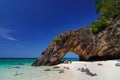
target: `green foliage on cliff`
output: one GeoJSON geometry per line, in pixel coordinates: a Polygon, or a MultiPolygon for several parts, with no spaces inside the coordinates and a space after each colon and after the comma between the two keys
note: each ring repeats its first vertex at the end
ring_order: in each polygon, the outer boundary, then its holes
{"type": "Polygon", "coordinates": [[[57,36],[56,36],[53,41],[57,44],[59,43],[61,39],[57,36]]]}
{"type": "Polygon", "coordinates": [[[96,6],[97,12],[98,12],[102,14],[103,14],[112,8],[113,5],[116,0],[96,0],[96,6]]]}
{"type": "Polygon", "coordinates": [[[105,26],[106,28],[107,23],[105,18],[103,17],[100,18],[100,19],[95,22],[93,22],[90,26],[92,29],[93,34],[97,34],[97,33],[102,31],[103,29],[104,31],[105,26]]]}
{"type": "Polygon", "coordinates": [[[120,3],[120,0],[95,0],[96,4],[96,11],[101,14],[100,18],[95,22],[93,22],[90,26],[92,29],[93,34],[96,34],[100,32],[105,29],[105,28],[107,25],[107,21],[112,20],[110,19],[117,20],[115,19],[120,19],[120,5],[119,7],[120,3]]]}
{"type": "Polygon", "coordinates": [[[96,8],[97,12],[109,19],[110,18],[120,18],[120,0],[95,0],[96,2],[96,8]]]}

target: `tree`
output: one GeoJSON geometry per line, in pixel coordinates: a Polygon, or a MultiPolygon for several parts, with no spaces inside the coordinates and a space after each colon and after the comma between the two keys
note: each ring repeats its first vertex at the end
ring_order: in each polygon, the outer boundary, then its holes
{"type": "Polygon", "coordinates": [[[95,0],[96,6],[96,11],[101,14],[101,15],[106,17],[107,18],[120,18],[120,5],[119,7],[120,3],[120,0],[95,0]]]}
{"type": "Polygon", "coordinates": [[[93,34],[96,34],[102,31],[103,29],[104,31],[105,26],[106,28],[107,23],[105,18],[103,17],[100,18],[100,19],[95,22],[93,22],[90,26],[92,30],[93,34]]]}

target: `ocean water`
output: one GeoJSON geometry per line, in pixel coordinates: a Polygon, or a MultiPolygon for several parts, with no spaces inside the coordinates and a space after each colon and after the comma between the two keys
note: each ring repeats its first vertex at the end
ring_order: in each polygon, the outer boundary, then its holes
{"type": "Polygon", "coordinates": [[[6,67],[13,66],[20,65],[18,66],[26,65],[30,65],[37,59],[23,59],[17,58],[19,59],[15,58],[17,59],[14,58],[8,59],[2,58],[4,59],[0,59],[0,67],[4,67],[8,66],[6,67]]]}
{"type": "Polygon", "coordinates": [[[61,62],[66,61],[64,60],[75,61],[79,61],[79,58],[62,58],[61,62]]]}
{"type": "MultiPolygon", "coordinates": [[[[29,66],[34,62],[35,62],[36,59],[34,58],[23,58],[25,59],[21,58],[9,58],[11,59],[6,58],[2,58],[1,60],[0,58],[0,68],[3,67],[16,66],[16,65],[21,66],[29,66]]],[[[62,62],[66,60],[73,61],[78,61],[80,59],[78,58],[64,58],[60,61],[62,62]]]]}
{"type": "MultiPolygon", "coordinates": [[[[48,80],[46,79],[52,77],[52,79],[54,74],[54,77],[61,74],[58,73],[58,71],[53,71],[45,72],[44,70],[48,68],[51,69],[52,69],[52,66],[43,66],[35,67],[30,65],[37,59],[0,59],[0,80],[48,80]]],[[[75,61],[79,59],[76,58],[64,58],[60,61],[68,60],[72,60],[75,61]]]]}

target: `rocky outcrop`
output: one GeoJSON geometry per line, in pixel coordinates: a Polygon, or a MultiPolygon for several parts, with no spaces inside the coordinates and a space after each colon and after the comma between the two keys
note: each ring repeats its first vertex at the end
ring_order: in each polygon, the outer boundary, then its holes
{"type": "Polygon", "coordinates": [[[41,53],[41,55],[32,65],[36,66],[45,65],[55,65],[59,63],[60,63],[62,57],[68,52],[73,52],[79,56],[80,56],[80,60],[88,61],[95,60],[103,60],[112,59],[116,59],[120,58],[120,21],[119,21],[115,23],[110,25],[103,31],[98,33],[99,34],[94,35],[89,27],[83,29],[81,28],[80,30],[72,31],[65,32],[65,33],[58,36],[59,40],[60,41],[55,42],[55,40],[53,40],[46,50],[41,53]]]}

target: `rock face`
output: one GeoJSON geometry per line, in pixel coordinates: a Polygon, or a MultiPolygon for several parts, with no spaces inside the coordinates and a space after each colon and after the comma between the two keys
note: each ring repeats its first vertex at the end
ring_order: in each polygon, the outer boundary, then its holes
{"type": "Polygon", "coordinates": [[[94,35],[89,27],[82,29],[74,31],[70,31],[66,32],[65,33],[58,36],[58,38],[61,40],[57,43],[53,40],[46,50],[41,53],[41,55],[32,65],[36,66],[51,65],[55,65],[59,63],[60,63],[62,57],[68,52],[73,52],[79,56],[80,56],[80,60],[89,61],[100,60],[117,59],[119,58],[120,60],[120,21],[117,21],[117,22],[108,26],[107,27],[104,31],[97,33],[99,34],[94,35]]]}

